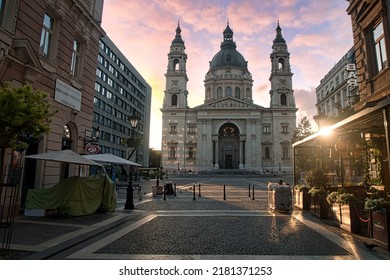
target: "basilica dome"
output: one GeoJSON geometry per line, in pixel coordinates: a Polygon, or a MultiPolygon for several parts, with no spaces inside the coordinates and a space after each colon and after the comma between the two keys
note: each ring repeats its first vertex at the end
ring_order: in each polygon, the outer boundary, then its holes
{"type": "Polygon", "coordinates": [[[233,40],[233,32],[231,28],[227,24],[227,26],[223,33],[224,40],[221,44],[221,49],[213,58],[210,62],[210,68],[217,68],[229,66],[234,67],[247,69],[247,62],[243,56],[236,49],[236,44],[233,40]]]}

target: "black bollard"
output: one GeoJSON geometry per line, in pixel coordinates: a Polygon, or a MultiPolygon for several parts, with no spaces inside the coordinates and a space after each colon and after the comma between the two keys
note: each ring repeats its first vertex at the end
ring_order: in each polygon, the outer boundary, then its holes
{"type": "Polygon", "coordinates": [[[223,193],[224,191],[223,199],[226,200],[226,187],[224,183],[223,188],[223,193]]]}
{"type": "Polygon", "coordinates": [[[176,186],[176,182],[174,185],[174,196],[176,196],[177,187],[176,186]]]}
{"type": "Polygon", "coordinates": [[[199,184],[199,197],[201,197],[201,184],[199,184]]]}
{"type": "Polygon", "coordinates": [[[195,183],[193,186],[193,200],[196,200],[195,195],[195,183]]]}
{"type": "Polygon", "coordinates": [[[254,193],[254,185],[252,185],[252,200],[255,200],[254,193]]]}
{"type": "Polygon", "coordinates": [[[163,200],[166,200],[166,186],[164,183],[163,190],[163,200]]]}
{"type": "Polygon", "coordinates": [[[249,191],[248,197],[251,197],[251,190],[250,186],[251,186],[249,183],[248,187],[248,191],[249,191]]]}

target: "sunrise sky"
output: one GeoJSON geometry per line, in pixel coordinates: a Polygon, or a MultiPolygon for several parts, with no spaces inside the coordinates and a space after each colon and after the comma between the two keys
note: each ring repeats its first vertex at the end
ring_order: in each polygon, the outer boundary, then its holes
{"type": "MultiPolygon", "coordinates": [[[[165,86],[165,77],[168,61],[167,55],[179,20],[187,55],[188,94],[188,103],[191,108],[204,102],[204,78],[213,57],[220,49],[220,44],[223,39],[222,33],[228,21],[231,28],[234,32],[234,39],[238,50],[248,62],[248,67],[254,81],[253,90],[254,103],[268,108],[270,101],[269,93],[270,85],[269,78],[271,69],[270,58],[272,42],[276,35],[275,30],[278,19],[289,50],[291,67],[293,74],[293,86],[297,108],[297,124],[305,114],[311,121],[316,112],[315,89],[325,75],[353,45],[351,21],[346,11],[349,2],[343,0],[329,0],[325,1],[311,0],[193,0],[104,0],[102,27],[109,37],[144,78],[152,88],[151,131],[150,148],[161,149],[161,109],[165,86]]],[[[313,129],[317,128],[313,120],[313,129]]]]}

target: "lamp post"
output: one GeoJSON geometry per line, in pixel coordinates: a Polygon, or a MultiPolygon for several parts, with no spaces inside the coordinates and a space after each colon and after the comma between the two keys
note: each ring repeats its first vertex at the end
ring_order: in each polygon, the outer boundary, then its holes
{"type": "MultiPolygon", "coordinates": [[[[124,209],[129,210],[130,210],[134,209],[133,192],[132,171],[130,165],[129,169],[129,173],[128,186],[126,189],[126,200],[125,204],[124,209]]],[[[134,139],[134,129],[137,127],[139,119],[137,116],[133,115],[134,116],[129,117],[129,122],[131,126],[132,130],[131,135],[132,139],[134,139]]],[[[135,146],[134,151],[136,148],[135,146]]]]}

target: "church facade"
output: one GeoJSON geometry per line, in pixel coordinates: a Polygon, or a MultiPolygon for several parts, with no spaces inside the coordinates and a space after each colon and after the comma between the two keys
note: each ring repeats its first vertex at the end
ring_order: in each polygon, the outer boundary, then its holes
{"type": "Polygon", "coordinates": [[[269,80],[271,84],[269,108],[254,104],[252,99],[253,87],[252,75],[248,69],[248,63],[236,48],[236,44],[233,38],[233,32],[228,23],[223,33],[223,40],[220,47],[220,51],[210,61],[209,69],[205,76],[204,85],[204,104],[191,108],[187,104],[188,93],[187,86],[188,78],[186,68],[187,56],[184,42],[182,38],[180,24],[176,30],[176,35],[172,42],[168,56],[168,63],[162,111],[162,167],[168,171],[178,170],[195,171],[218,169],[240,169],[267,172],[292,172],[292,158],[291,139],[296,126],[296,108],[294,95],[292,87],[292,75],[290,64],[290,56],[286,42],[282,35],[279,22],[276,29],[276,37],[273,42],[271,56],[271,72],[269,80]]]}

